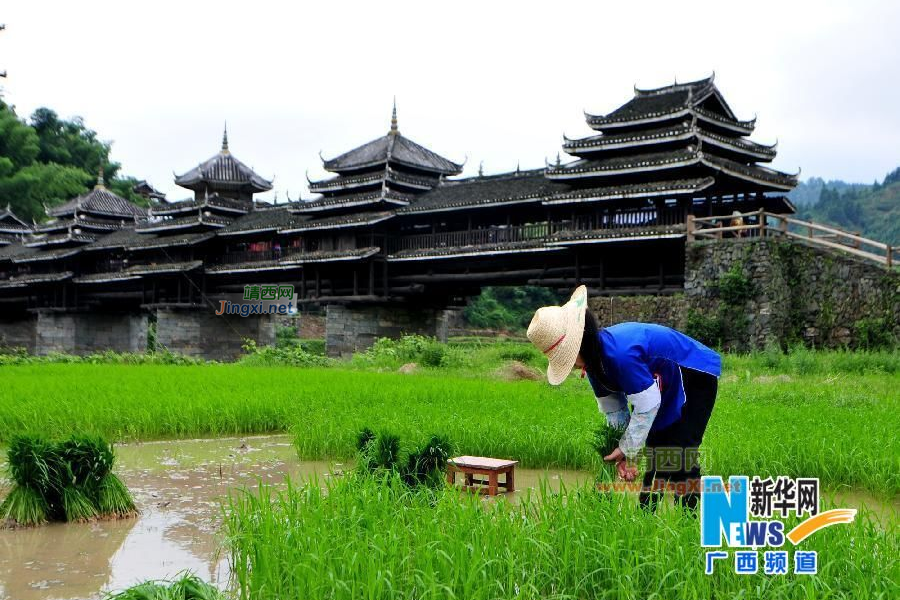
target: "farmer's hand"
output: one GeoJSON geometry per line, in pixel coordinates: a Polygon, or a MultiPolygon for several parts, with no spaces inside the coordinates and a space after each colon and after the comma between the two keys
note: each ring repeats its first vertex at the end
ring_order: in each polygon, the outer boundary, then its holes
{"type": "Polygon", "coordinates": [[[637,467],[628,465],[626,457],[620,448],[616,448],[614,451],[604,458],[604,461],[609,462],[615,462],[616,464],[618,475],[626,481],[633,481],[637,475],[637,467]]]}

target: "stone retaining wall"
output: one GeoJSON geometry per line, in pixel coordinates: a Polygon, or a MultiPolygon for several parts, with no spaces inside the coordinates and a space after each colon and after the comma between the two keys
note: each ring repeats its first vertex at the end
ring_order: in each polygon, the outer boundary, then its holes
{"type": "Polygon", "coordinates": [[[667,296],[621,296],[591,298],[589,303],[603,326],[626,321],[657,322],[702,337],[704,332],[718,339],[703,340],[735,350],[761,349],[773,344],[785,347],[798,343],[819,347],[861,347],[890,338],[900,341],[900,273],[854,257],[785,240],[734,239],[696,242],[686,246],[685,293],[667,296]],[[728,279],[732,285],[745,286],[743,295],[722,293],[728,279]]]}
{"type": "Polygon", "coordinates": [[[325,333],[327,355],[335,357],[343,357],[368,348],[380,337],[398,338],[403,335],[418,334],[436,338],[441,341],[447,341],[449,325],[457,311],[426,308],[419,308],[391,305],[350,306],[338,305],[329,305],[326,310],[325,333]]]}
{"type": "Polygon", "coordinates": [[[216,315],[212,310],[196,309],[158,309],[157,314],[157,344],[175,353],[214,360],[234,360],[240,356],[245,339],[252,339],[259,345],[273,345],[275,341],[275,321],[272,315],[258,315],[243,317],[236,315],[216,315]]]}

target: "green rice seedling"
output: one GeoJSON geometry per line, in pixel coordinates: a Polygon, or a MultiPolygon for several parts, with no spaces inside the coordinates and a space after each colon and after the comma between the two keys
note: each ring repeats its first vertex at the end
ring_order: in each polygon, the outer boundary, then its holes
{"type": "Polygon", "coordinates": [[[432,435],[424,446],[408,455],[406,467],[402,474],[403,480],[410,485],[437,485],[443,483],[443,474],[452,452],[452,446],[449,441],[440,436],[432,435]]]}
{"type": "Polygon", "coordinates": [[[96,490],[102,480],[111,472],[114,462],[114,454],[111,445],[100,436],[74,435],[57,444],[57,451],[61,460],[67,464],[71,472],[74,485],[84,487],[92,492],[96,490]]]}
{"type": "Polygon", "coordinates": [[[357,451],[361,452],[365,450],[369,443],[375,439],[376,435],[372,430],[367,427],[365,427],[357,433],[356,446],[357,451]]]}
{"type": "Polygon", "coordinates": [[[58,477],[57,472],[58,468],[54,445],[43,438],[31,435],[17,435],[12,438],[7,451],[8,469],[11,478],[18,486],[33,489],[44,496],[53,488],[58,477]]]}
{"type": "Polygon", "coordinates": [[[124,517],[135,515],[137,513],[137,509],[133,499],[127,488],[117,475],[109,473],[103,477],[98,485],[97,492],[97,506],[101,515],[124,517]]]}
{"type": "Polygon", "coordinates": [[[107,596],[106,600],[226,600],[227,596],[220,590],[211,584],[205,582],[195,575],[185,572],[171,580],[149,581],[138,584],[120,592],[107,596]]]}
{"type": "Polygon", "coordinates": [[[397,471],[400,464],[400,439],[397,435],[386,432],[381,432],[367,442],[360,453],[359,460],[360,470],[364,472],[397,471]]]}
{"type": "Polygon", "coordinates": [[[98,516],[98,511],[96,506],[88,494],[85,492],[83,487],[75,487],[73,484],[62,488],[61,499],[61,504],[66,522],[81,522],[90,520],[98,516]]]}
{"type": "Polygon", "coordinates": [[[601,458],[607,456],[615,450],[618,446],[625,429],[621,427],[613,427],[604,423],[596,429],[593,434],[591,445],[601,458]]]}
{"type": "Polygon", "coordinates": [[[704,549],[699,544],[699,521],[683,511],[661,510],[654,514],[640,509],[631,495],[598,496],[591,486],[553,491],[545,484],[515,503],[501,499],[491,502],[447,488],[417,491],[393,477],[331,479],[324,490],[318,481],[276,492],[267,486],[233,495],[226,506],[224,524],[236,597],[242,600],[272,600],[290,598],[374,599],[411,598],[426,600],[461,598],[468,600],[536,598],[683,598],[691,600],[714,598],[889,598],[895,596],[897,527],[881,528],[861,515],[851,524],[827,528],[804,542],[804,549],[819,552],[819,573],[814,577],[799,576],[739,575],[725,563],[712,576],[704,575],[704,549]]]}
{"type": "MultiPolygon", "coordinates": [[[[509,457],[519,460],[521,468],[556,468],[596,470],[603,462],[591,444],[592,434],[602,420],[586,382],[573,378],[558,387],[532,381],[500,382],[491,376],[499,360],[467,370],[437,369],[410,375],[339,368],[248,367],[222,364],[194,366],[94,364],[32,364],[5,367],[0,392],[0,442],[8,444],[14,435],[35,430],[63,437],[75,430],[94,431],[115,439],[160,439],[293,431],[299,457],[312,460],[347,460],[357,455],[356,433],[364,426],[393,432],[416,448],[436,423],[464,454],[509,457]]],[[[701,450],[704,473],[724,475],[747,474],[819,477],[823,488],[850,486],[893,498],[900,490],[900,435],[900,397],[897,393],[897,359],[887,353],[813,352],[816,372],[805,376],[792,371],[787,356],[781,367],[787,376],[758,381],[757,375],[774,375],[757,356],[725,355],[726,369],[701,450]],[[858,444],[860,439],[872,440],[865,449],[858,444]]]]}
{"type": "Polygon", "coordinates": [[[49,509],[42,495],[32,488],[15,484],[0,506],[0,521],[13,523],[20,526],[33,526],[42,524],[47,522],[49,509]]]}

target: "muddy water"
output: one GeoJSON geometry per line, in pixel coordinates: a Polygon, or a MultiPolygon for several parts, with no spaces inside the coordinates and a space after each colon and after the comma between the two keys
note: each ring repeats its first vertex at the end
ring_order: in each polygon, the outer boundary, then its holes
{"type": "MultiPolygon", "coordinates": [[[[56,524],[30,529],[0,530],[0,600],[95,599],[110,591],[117,591],[143,580],[171,577],[183,570],[190,570],[221,587],[227,586],[228,570],[219,532],[221,501],[231,489],[256,485],[257,479],[278,484],[289,474],[294,480],[315,474],[323,480],[346,467],[338,462],[299,462],[288,435],[207,440],[154,442],[119,446],[117,471],[134,495],[141,512],[140,518],[82,524],[56,524]]],[[[519,490],[536,487],[544,477],[555,490],[561,481],[573,485],[590,478],[586,473],[563,471],[534,471],[522,469],[515,473],[519,490]]]]}

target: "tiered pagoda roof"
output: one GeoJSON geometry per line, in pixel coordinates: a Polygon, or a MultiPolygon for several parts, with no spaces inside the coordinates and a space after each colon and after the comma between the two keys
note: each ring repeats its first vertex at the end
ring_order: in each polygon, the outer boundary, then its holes
{"type": "Polygon", "coordinates": [[[596,191],[576,191],[571,194],[581,199],[615,197],[609,189],[638,184],[669,192],[677,189],[692,194],[703,192],[711,196],[737,193],[788,191],[797,185],[797,177],[756,164],[773,161],[777,146],[760,144],[745,138],[754,130],[755,120],[742,121],[737,118],[717,88],[712,76],[703,80],[647,90],[635,89],[634,99],[607,115],[586,115],[587,124],[600,134],[584,138],[564,140],[563,150],[578,160],[546,167],[547,178],[568,183],[575,188],[592,188],[596,191]]]}
{"type": "Polygon", "coordinates": [[[88,244],[96,240],[98,236],[126,227],[133,226],[136,221],[146,217],[146,210],[119,196],[106,188],[101,167],[97,182],[93,189],[59,206],[46,209],[46,212],[52,219],[35,227],[32,235],[24,242],[25,246],[38,248],[88,244]]]}
{"type": "Polygon", "coordinates": [[[303,204],[297,211],[304,213],[356,210],[362,208],[369,210],[383,210],[387,208],[409,205],[417,196],[435,187],[443,177],[460,174],[463,166],[447,159],[403,136],[398,130],[396,103],[393,108],[390,131],[383,136],[329,160],[323,160],[323,167],[337,176],[319,181],[310,181],[310,191],[322,194],[321,198],[303,204]]]}
{"type": "Polygon", "coordinates": [[[9,203],[6,208],[0,211],[0,246],[4,246],[20,240],[25,236],[30,233],[32,229],[12,212],[9,203]]]}
{"type": "Polygon", "coordinates": [[[175,202],[162,202],[151,207],[148,219],[137,226],[135,231],[142,233],[166,235],[171,233],[202,232],[226,228],[238,217],[248,214],[254,210],[253,194],[272,189],[271,181],[262,178],[230,153],[226,129],[223,135],[222,146],[219,153],[186,173],[175,178],[175,183],[195,192],[194,198],[175,202]]]}
{"type": "Polygon", "coordinates": [[[226,129],[223,134],[222,145],[219,153],[181,175],[175,176],[175,183],[180,186],[194,191],[197,199],[216,194],[226,197],[248,197],[255,193],[265,192],[272,189],[272,181],[264,179],[230,153],[226,129]]]}

